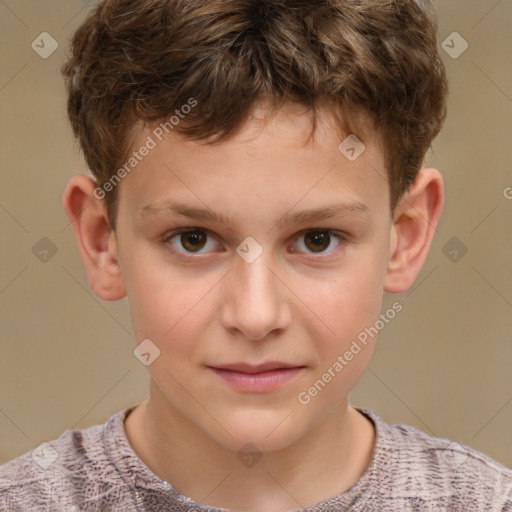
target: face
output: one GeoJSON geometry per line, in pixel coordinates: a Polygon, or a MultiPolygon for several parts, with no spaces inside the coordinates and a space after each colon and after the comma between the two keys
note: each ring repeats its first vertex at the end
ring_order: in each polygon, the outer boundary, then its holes
{"type": "MultiPolygon", "coordinates": [[[[154,385],[154,401],[174,415],[194,424],[223,446],[235,450],[251,441],[263,452],[286,447],[329,416],[337,408],[347,408],[347,396],[371,359],[375,337],[333,375],[332,368],[361,332],[374,325],[380,313],[393,224],[389,208],[389,195],[383,156],[376,140],[365,140],[365,151],[353,162],[338,149],[342,139],[325,113],[312,142],[305,144],[311,128],[310,119],[296,106],[287,106],[266,124],[259,109],[235,138],[212,147],[186,140],[172,132],[155,147],[119,185],[116,249],[124,286],[128,297],[137,345],[148,338],[161,352],[147,367],[154,385]],[[212,369],[235,363],[257,364],[277,362],[301,368],[252,377],[212,369]],[[316,394],[307,392],[331,367],[331,379],[316,394]],[[301,212],[326,209],[323,218],[301,212]],[[201,209],[216,215],[198,214],[201,209]]],[[[133,148],[143,146],[155,127],[147,126],[138,132],[133,148]]]]}

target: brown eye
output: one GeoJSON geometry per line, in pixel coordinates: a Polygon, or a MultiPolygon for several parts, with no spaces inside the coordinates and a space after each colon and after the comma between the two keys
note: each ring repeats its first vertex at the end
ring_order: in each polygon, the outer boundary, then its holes
{"type": "Polygon", "coordinates": [[[182,233],[180,237],[180,241],[185,249],[193,251],[200,249],[204,246],[206,239],[205,233],[198,231],[194,231],[192,232],[188,232],[182,233]]]}
{"type": "Polygon", "coordinates": [[[170,243],[178,252],[191,254],[195,253],[200,254],[200,252],[208,243],[208,234],[202,230],[197,229],[193,230],[184,230],[171,234],[164,240],[170,243]]]}
{"type": "Polygon", "coordinates": [[[314,231],[310,230],[303,233],[299,238],[299,246],[301,245],[305,247],[305,249],[299,247],[299,251],[311,254],[320,254],[320,255],[333,253],[342,242],[345,239],[343,235],[329,230],[316,230],[314,231]],[[332,245],[333,237],[339,240],[338,244],[333,249],[325,251],[332,245]],[[303,238],[304,242],[300,243],[303,238]]]}
{"type": "Polygon", "coordinates": [[[330,240],[330,236],[324,232],[309,232],[305,238],[306,242],[306,246],[314,251],[318,251],[320,252],[324,250],[329,246],[330,240]]]}
{"type": "MultiPolygon", "coordinates": [[[[175,252],[185,256],[190,255],[198,255],[207,253],[220,246],[209,234],[209,232],[202,229],[184,229],[171,233],[165,237],[163,241],[170,244],[175,252]]],[[[299,235],[298,248],[293,248],[291,252],[303,252],[307,254],[316,254],[321,257],[336,253],[339,246],[341,246],[346,239],[345,235],[328,229],[306,230],[299,235]],[[337,244],[332,247],[333,239],[337,240],[337,244]]]]}

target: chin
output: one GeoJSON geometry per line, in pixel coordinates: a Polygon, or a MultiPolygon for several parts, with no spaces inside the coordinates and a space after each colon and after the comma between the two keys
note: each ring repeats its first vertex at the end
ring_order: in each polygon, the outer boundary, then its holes
{"type": "Polygon", "coordinates": [[[292,420],[293,415],[290,410],[266,412],[260,410],[246,411],[223,415],[222,425],[226,430],[220,427],[210,434],[218,443],[233,451],[238,452],[247,444],[252,444],[262,453],[275,452],[286,448],[301,436],[301,430],[296,419],[292,420]]]}

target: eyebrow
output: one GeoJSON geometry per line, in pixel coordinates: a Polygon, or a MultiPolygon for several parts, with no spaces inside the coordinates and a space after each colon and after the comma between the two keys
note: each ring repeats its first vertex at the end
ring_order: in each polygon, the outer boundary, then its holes
{"type": "MultiPolygon", "coordinates": [[[[182,203],[165,200],[154,203],[148,204],[141,209],[141,216],[148,217],[160,215],[167,216],[181,216],[200,221],[210,221],[225,224],[231,231],[235,231],[239,229],[238,223],[234,222],[224,214],[182,203]]],[[[334,217],[341,217],[353,214],[369,213],[369,207],[360,201],[354,201],[352,202],[338,202],[325,205],[321,207],[304,210],[293,215],[287,214],[277,221],[276,225],[289,225],[295,223],[300,224],[327,219],[334,217]]]]}

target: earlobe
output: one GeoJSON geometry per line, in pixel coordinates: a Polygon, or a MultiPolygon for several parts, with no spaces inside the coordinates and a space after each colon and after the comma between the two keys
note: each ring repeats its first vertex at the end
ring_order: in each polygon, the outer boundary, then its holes
{"type": "Polygon", "coordinates": [[[391,231],[390,248],[390,255],[384,283],[384,292],[399,293],[405,291],[411,286],[421,270],[428,254],[444,204],[444,184],[441,174],[436,169],[424,168],[419,171],[415,181],[408,192],[404,196],[397,207],[393,226],[391,231]]]}
{"type": "Polygon", "coordinates": [[[107,301],[119,300],[126,295],[118,260],[115,234],[110,230],[106,208],[103,200],[98,198],[93,194],[97,184],[89,177],[82,175],[76,175],[68,182],[62,198],[62,205],[71,224],[86,271],[90,288],[100,298],[107,301]]]}

